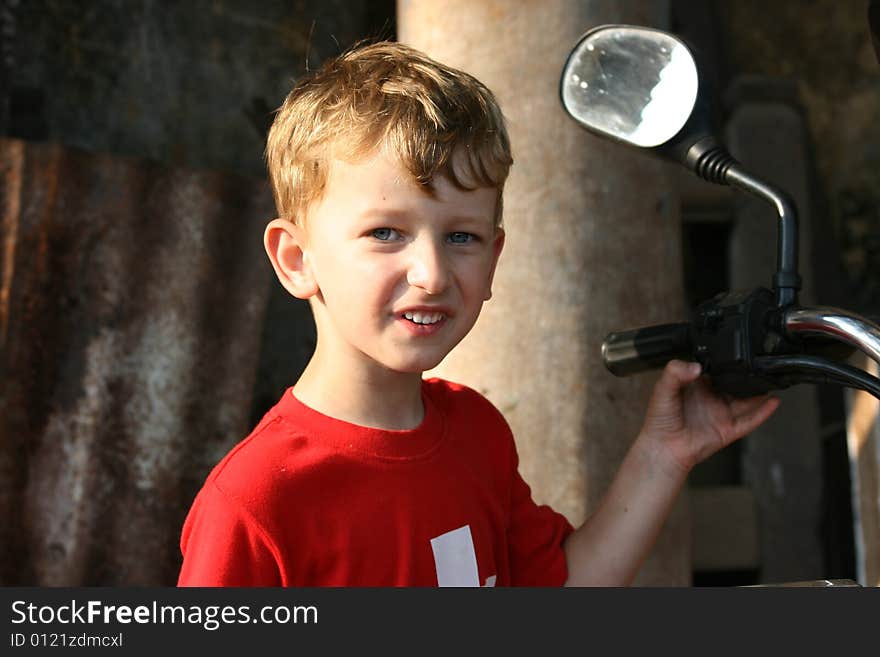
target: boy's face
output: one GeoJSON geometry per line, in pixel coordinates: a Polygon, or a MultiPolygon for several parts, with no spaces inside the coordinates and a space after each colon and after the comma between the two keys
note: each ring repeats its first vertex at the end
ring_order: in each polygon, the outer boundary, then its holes
{"type": "Polygon", "coordinates": [[[444,176],[434,180],[435,195],[428,195],[394,157],[380,151],[355,163],[334,160],[322,199],[312,206],[305,223],[303,259],[315,285],[313,309],[319,332],[319,347],[329,348],[344,367],[377,366],[400,372],[421,372],[437,365],[474,325],[484,301],[491,296],[491,283],[504,240],[503,230],[495,227],[496,188],[485,188],[467,191],[458,189],[444,176]]]}

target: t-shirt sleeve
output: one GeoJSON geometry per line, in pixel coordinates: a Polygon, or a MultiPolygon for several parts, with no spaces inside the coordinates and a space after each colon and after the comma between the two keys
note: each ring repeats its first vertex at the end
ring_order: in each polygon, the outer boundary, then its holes
{"type": "Polygon", "coordinates": [[[567,578],[567,566],[563,543],[574,528],[565,517],[546,505],[538,505],[533,501],[530,488],[520,475],[518,469],[518,460],[514,454],[514,470],[511,494],[511,512],[508,538],[510,549],[511,583],[515,586],[562,586],[567,578]]]}
{"type": "Polygon", "coordinates": [[[262,529],[237,502],[222,491],[213,481],[209,480],[198,494],[186,519],[181,536],[182,565],[178,579],[178,587],[282,586],[282,583],[274,548],[262,529]]]}

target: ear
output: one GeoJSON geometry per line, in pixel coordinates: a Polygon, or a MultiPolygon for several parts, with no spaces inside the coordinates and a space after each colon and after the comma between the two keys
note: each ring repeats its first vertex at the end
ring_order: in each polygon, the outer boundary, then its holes
{"type": "Polygon", "coordinates": [[[279,281],[290,294],[301,299],[307,299],[318,293],[318,287],[306,248],[306,233],[302,227],[284,219],[276,218],[269,222],[264,233],[264,247],[279,281]]]}
{"type": "Polygon", "coordinates": [[[493,250],[493,258],[488,281],[486,293],[484,300],[489,300],[492,296],[492,285],[497,266],[505,241],[505,233],[502,227],[496,228],[492,246],[493,250]]]}

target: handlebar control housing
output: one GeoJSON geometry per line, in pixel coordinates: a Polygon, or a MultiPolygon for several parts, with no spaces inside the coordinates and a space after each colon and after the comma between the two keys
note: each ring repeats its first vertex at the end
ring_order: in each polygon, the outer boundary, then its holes
{"type": "Polygon", "coordinates": [[[694,338],[693,354],[696,360],[701,363],[704,372],[710,375],[715,388],[734,397],[749,397],[766,393],[772,390],[787,386],[777,378],[757,375],[753,367],[754,358],[792,350],[778,327],[779,313],[774,294],[766,288],[757,288],[752,290],[723,293],[697,306],[693,316],[694,338]]]}
{"type": "Polygon", "coordinates": [[[694,311],[690,322],[652,326],[608,334],[602,346],[602,357],[607,369],[617,377],[662,367],[671,359],[692,360],[699,362],[717,390],[735,397],[749,397],[788,387],[799,381],[786,372],[769,372],[766,367],[755,367],[759,363],[766,363],[766,357],[804,352],[804,345],[795,338],[787,337],[783,330],[782,315],[773,292],[765,287],[749,290],[722,293],[698,306],[694,311]]]}

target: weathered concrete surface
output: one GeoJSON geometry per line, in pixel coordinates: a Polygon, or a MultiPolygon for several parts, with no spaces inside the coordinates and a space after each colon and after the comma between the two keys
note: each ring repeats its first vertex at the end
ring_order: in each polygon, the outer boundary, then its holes
{"type": "MultiPolygon", "coordinates": [[[[743,460],[744,478],[754,493],[757,506],[758,534],[761,556],[761,582],[767,583],[820,579],[825,576],[821,535],[823,492],[822,447],[816,386],[795,386],[777,393],[783,403],[767,423],[744,439],[743,460]]],[[[781,101],[749,100],[748,94],[768,96],[772,82],[752,80],[742,87],[743,101],[733,109],[726,130],[729,149],[755,175],[789,194],[799,209],[799,268],[804,286],[799,299],[805,306],[813,303],[813,278],[811,270],[812,218],[809,188],[807,138],[803,117],[789,104],[781,101]]],[[[774,209],[762,200],[741,193],[735,212],[735,221],[730,240],[730,289],[746,289],[759,286],[770,287],[776,264],[778,219],[774,209]]]]}
{"type": "MultiPolygon", "coordinates": [[[[684,317],[678,203],[671,166],[586,134],[564,113],[558,98],[559,75],[569,49],[588,27],[616,21],[663,27],[668,19],[668,3],[651,1],[601,2],[555,1],[514,3],[465,0],[401,0],[398,4],[398,38],[443,61],[473,73],[496,93],[509,121],[515,161],[505,198],[506,244],[492,298],[472,333],[435,372],[469,384],[484,392],[506,415],[517,437],[522,472],[538,501],[551,504],[578,525],[598,503],[640,426],[653,376],[616,379],[605,370],[600,357],[601,340],[612,330],[676,320],[684,317]]],[[[682,497],[637,583],[681,585],[690,583],[689,541],[686,506],[682,497]]]]}
{"type": "Polygon", "coordinates": [[[0,139],[0,206],[3,246],[0,256],[0,369],[0,585],[167,585],[175,583],[180,561],[178,542],[183,516],[209,469],[246,433],[271,270],[262,255],[262,227],[272,211],[272,197],[263,181],[218,173],[166,168],[141,160],[88,153],[59,146],[0,139]]]}

